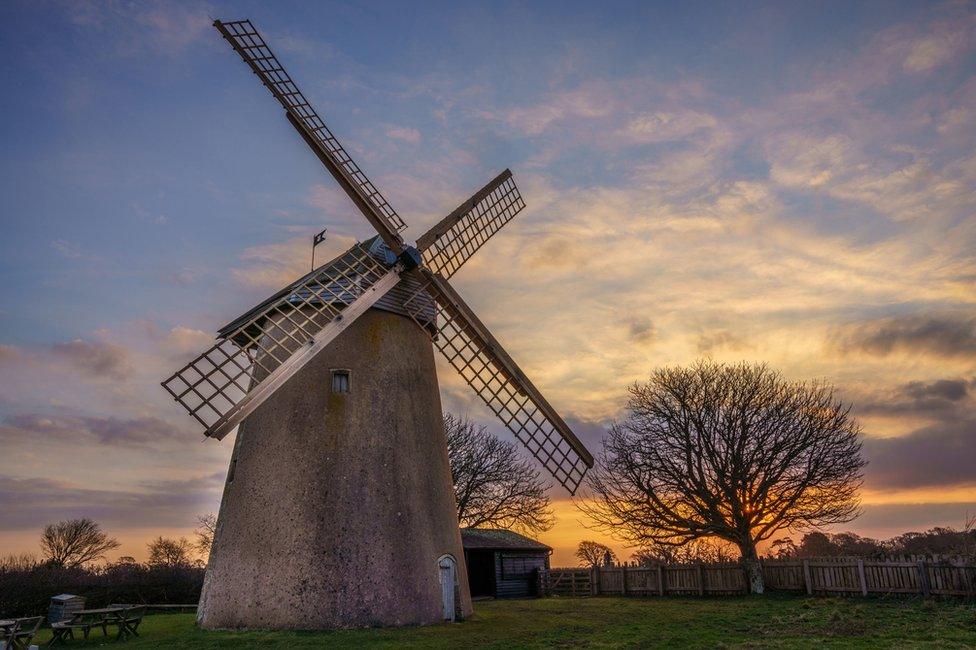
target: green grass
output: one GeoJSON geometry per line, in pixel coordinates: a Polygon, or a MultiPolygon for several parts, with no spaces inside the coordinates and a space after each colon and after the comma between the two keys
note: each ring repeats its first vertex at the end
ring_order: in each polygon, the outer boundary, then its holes
{"type": "MultiPolygon", "coordinates": [[[[702,599],[686,598],[557,598],[476,603],[475,616],[463,623],[414,628],[356,630],[336,632],[255,632],[203,631],[196,628],[193,614],[162,614],[147,617],[140,628],[141,637],[123,644],[127,649],[164,647],[193,649],[253,647],[270,648],[497,648],[501,649],[570,647],[615,648],[677,647],[688,648],[743,647],[776,648],[912,648],[923,647],[976,648],[976,604],[951,601],[813,598],[768,596],[702,599]]],[[[69,642],[65,647],[91,647],[109,643],[94,634],[89,643],[69,642]]],[[[46,641],[50,634],[45,630],[40,640],[46,641]]]]}

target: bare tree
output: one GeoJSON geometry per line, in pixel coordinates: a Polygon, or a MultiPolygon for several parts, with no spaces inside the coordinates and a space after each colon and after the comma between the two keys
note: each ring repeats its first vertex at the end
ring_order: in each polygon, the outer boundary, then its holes
{"type": "Polygon", "coordinates": [[[607,546],[598,542],[588,540],[584,540],[579,543],[575,554],[581,566],[593,567],[604,566],[608,564],[615,564],[617,561],[617,557],[613,550],[607,546]]]}
{"type": "Polygon", "coordinates": [[[633,554],[632,559],[640,566],[653,566],[659,564],[711,563],[728,562],[735,560],[729,543],[721,543],[709,538],[690,541],[680,546],[656,542],[649,543],[633,554]]]}
{"type": "Polygon", "coordinates": [[[727,365],[702,360],[688,368],[671,367],[655,371],[648,382],[631,386],[628,419],[613,426],[603,444],[599,466],[588,475],[593,498],[578,504],[599,526],[633,545],[663,544],[679,546],[692,540],[713,537],[735,544],[749,569],[752,590],[761,594],[763,587],[756,546],[782,529],[794,530],[852,521],[859,513],[858,491],[866,462],[861,457],[860,430],[848,407],[837,401],[830,385],[790,382],[764,365],[727,365]]]}
{"type": "Polygon", "coordinates": [[[541,478],[539,470],[520,456],[514,444],[501,440],[490,433],[485,427],[476,425],[467,419],[444,414],[449,456],[460,525],[464,527],[489,526],[531,532],[545,531],[553,526],[554,518],[547,492],[550,486],[541,478]]]}
{"type": "Polygon", "coordinates": [[[31,553],[24,553],[20,554],[10,554],[0,557],[0,573],[25,572],[32,571],[38,567],[40,563],[35,555],[31,553]]]}
{"type": "Polygon", "coordinates": [[[42,534],[40,544],[45,557],[51,564],[66,568],[76,568],[103,558],[105,553],[120,546],[118,541],[104,533],[96,522],[87,518],[67,520],[47,525],[42,534]]]}
{"type": "Polygon", "coordinates": [[[178,539],[166,538],[160,536],[147,544],[149,554],[148,565],[156,567],[187,567],[192,565],[191,554],[193,546],[186,538],[182,537],[178,539]]]}
{"type": "Polygon", "coordinates": [[[197,538],[195,545],[198,552],[205,557],[209,556],[212,546],[216,528],[217,520],[217,515],[213,513],[208,513],[197,518],[198,527],[194,532],[197,538]]]}

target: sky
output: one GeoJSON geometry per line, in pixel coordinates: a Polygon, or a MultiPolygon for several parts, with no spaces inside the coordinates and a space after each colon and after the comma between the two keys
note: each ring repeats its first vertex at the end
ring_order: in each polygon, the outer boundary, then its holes
{"type": "MultiPolygon", "coordinates": [[[[233,440],[207,441],[158,383],[209,344],[216,329],[308,269],[310,236],[326,226],[330,234],[320,259],[374,233],[292,129],[273,100],[211,26],[212,19],[251,18],[337,136],[410,226],[404,236],[413,240],[503,169],[511,168],[528,207],[458,272],[452,283],[594,452],[608,423],[626,416],[627,387],[661,366],[698,360],[767,362],[791,379],[831,381],[863,425],[866,471],[861,518],[841,528],[877,537],[961,522],[976,510],[976,9],[972,2],[920,3],[494,3],[392,4],[209,2],[6,2],[0,8],[0,365],[0,553],[34,551],[42,525],[71,516],[92,516],[123,543],[117,554],[145,558],[145,541],[157,535],[190,535],[198,515],[217,509],[233,440]]],[[[569,564],[577,541],[609,538],[591,529],[564,492],[552,490],[559,523],[539,538],[556,548],[554,564],[569,564]]],[[[439,368],[444,407],[501,430],[456,374],[439,368]]]]}

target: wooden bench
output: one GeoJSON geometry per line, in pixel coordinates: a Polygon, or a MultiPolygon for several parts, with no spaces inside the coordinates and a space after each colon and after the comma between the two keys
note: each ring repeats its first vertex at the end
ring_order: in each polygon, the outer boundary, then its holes
{"type": "Polygon", "coordinates": [[[30,647],[31,643],[41,624],[43,617],[39,616],[14,619],[14,625],[8,629],[4,639],[7,650],[26,650],[30,647]]]}
{"type": "Polygon", "coordinates": [[[64,642],[69,638],[74,640],[74,630],[80,630],[85,641],[93,628],[101,628],[104,636],[108,637],[108,627],[113,626],[118,628],[117,640],[124,640],[132,636],[139,636],[138,628],[147,611],[145,606],[114,605],[106,608],[76,611],[71,620],[51,624],[52,636],[51,645],[64,642]]]}
{"type": "Polygon", "coordinates": [[[139,636],[137,630],[146,613],[146,606],[138,606],[125,608],[117,619],[108,623],[111,624],[116,624],[119,629],[118,639],[128,638],[128,635],[139,636]]]}
{"type": "Polygon", "coordinates": [[[93,621],[73,618],[67,621],[56,622],[51,624],[52,638],[50,645],[55,645],[63,642],[68,638],[74,639],[74,630],[81,630],[86,641],[92,628],[100,625],[100,623],[93,621]]]}
{"type": "Polygon", "coordinates": [[[51,624],[53,636],[51,645],[62,642],[69,638],[74,639],[74,630],[81,630],[86,641],[93,628],[101,628],[104,637],[108,637],[108,627],[115,625],[118,629],[117,640],[127,639],[131,635],[138,636],[137,629],[145,613],[145,607],[133,607],[123,605],[94,609],[81,610],[74,612],[72,620],[51,624]]]}

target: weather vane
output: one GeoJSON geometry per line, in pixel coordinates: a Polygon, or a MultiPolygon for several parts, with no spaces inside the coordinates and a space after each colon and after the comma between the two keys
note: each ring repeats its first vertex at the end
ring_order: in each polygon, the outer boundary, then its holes
{"type": "Polygon", "coordinates": [[[322,230],[318,233],[313,236],[311,266],[311,270],[314,271],[315,267],[315,249],[317,245],[324,242],[326,238],[327,228],[322,230]]]}

